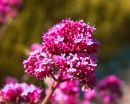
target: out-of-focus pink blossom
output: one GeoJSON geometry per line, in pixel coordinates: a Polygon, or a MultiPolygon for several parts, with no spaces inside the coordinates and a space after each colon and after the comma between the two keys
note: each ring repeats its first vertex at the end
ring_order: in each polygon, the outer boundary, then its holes
{"type": "Polygon", "coordinates": [[[7,13],[9,12],[10,8],[8,5],[7,1],[5,0],[0,0],[0,25],[1,25],[7,22],[7,13]]]}
{"type": "Polygon", "coordinates": [[[123,93],[122,90],[122,82],[119,78],[114,75],[110,75],[112,76],[108,76],[102,80],[99,81],[97,86],[99,91],[98,90],[99,94],[99,97],[100,95],[102,99],[105,104],[118,104],[118,102],[117,101],[121,98],[123,93]]]}
{"type": "Polygon", "coordinates": [[[41,95],[42,90],[35,86],[31,84],[32,85],[28,85],[25,83],[20,84],[21,87],[23,91],[22,90],[21,97],[23,97],[26,102],[35,103],[39,102],[41,95]]]}
{"type": "Polygon", "coordinates": [[[17,8],[17,9],[20,8],[21,4],[22,6],[22,0],[8,0],[9,5],[10,5],[17,8]]]}
{"type": "Polygon", "coordinates": [[[4,79],[5,83],[16,83],[17,81],[17,79],[9,76],[4,79]]]}
{"type": "Polygon", "coordinates": [[[42,47],[43,46],[37,43],[33,43],[35,44],[32,44],[31,49],[30,47],[31,52],[36,50],[40,50],[42,47]]]}
{"type": "MultiPolygon", "coordinates": [[[[79,94],[80,96],[79,82],[76,80],[72,80],[74,81],[68,81],[61,83],[55,91],[51,98],[51,104],[79,104],[79,94]]],[[[49,91],[48,89],[47,94],[49,91]]]]}
{"type": "MultiPolygon", "coordinates": [[[[91,89],[86,92],[84,92],[83,96],[82,95],[81,93],[80,95],[79,82],[77,80],[67,81],[60,84],[59,85],[57,89],[55,91],[52,97],[51,98],[51,103],[54,104],[118,104],[119,100],[122,96],[122,81],[117,77],[113,75],[109,76],[108,76],[103,79],[98,81],[97,84],[97,89],[91,89]],[[79,99],[79,96],[82,96],[84,98],[80,99],[79,99]]],[[[47,94],[49,91],[50,90],[47,90],[47,94]]]]}
{"type": "Polygon", "coordinates": [[[6,84],[2,90],[1,90],[3,95],[4,101],[7,102],[15,102],[17,99],[18,94],[17,90],[18,84],[17,84],[10,83],[6,84]]]}
{"type": "Polygon", "coordinates": [[[10,18],[15,18],[17,15],[22,4],[22,0],[0,0],[0,25],[2,25],[8,22],[10,18]]]}
{"type": "Polygon", "coordinates": [[[85,93],[85,95],[84,95],[86,100],[92,101],[96,100],[97,94],[96,90],[94,89],[91,90],[85,93]]]}
{"type": "Polygon", "coordinates": [[[22,0],[8,0],[8,3],[11,9],[10,10],[8,13],[8,16],[12,18],[16,18],[22,5],[22,0]]]}
{"type": "Polygon", "coordinates": [[[25,102],[32,104],[37,103],[40,99],[42,90],[39,88],[31,84],[32,85],[29,85],[25,83],[7,83],[3,88],[2,90],[1,88],[1,95],[3,98],[3,100],[6,104],[7,102],[18,103],[24,102],[27,103],[25,102]]]}
{"type": "Polygon", "coordinates": [[[4,100],[1,89],[0,91],[0,104],[4,104],[4,100]]]}
{"type": "Polygon", "coordinates": [[[96,104],[88,100],[84,100],[79,103],[81,104],[96,104]]]}
{"type": "Polygon", "coordinates": [[[91,89],[86,92],[84,92],[84,97],[81,101],[80,104],[95,104],[97,100],[97,93],[95,89],[91,89]]]}

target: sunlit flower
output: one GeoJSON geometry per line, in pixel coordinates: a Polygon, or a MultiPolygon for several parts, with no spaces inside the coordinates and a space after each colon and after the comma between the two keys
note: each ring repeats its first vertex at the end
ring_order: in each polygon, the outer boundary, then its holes
{"type": "Polygon", "coordinates": [[[78,79],[83,84],[85,88],[93,88],[95,85],[96,81],[95,68],[97,66],[96,62],[97,60],[96,53],[97,55],[97,50],[99,46],[99,42],[95,40],[93,36],[95,29],[96,28],[86,23],[85,24],[83,20],[78,21],[74,21],[70,19],[66,19],[61,21],[60,23],[55,25],[51,28],[50,28],[48,32],[44,33],[42,37],[43,41],[43,42],[42,46],[40,50],[38,49],[31,53],[28,59],[23,62],[26,74],[33,75],[39,79],[43,79],[48,76],[55,76],[55,74],[62,80],[68,79],[73,80],[78,79]]]}
{"type": "Polygon", "coordinates": [[[25,59],[23,63],[24,64],[25,72],[30,75],[32,75],[40,79],[44,79],[46,77],[50,75],[50,73],[54,72],[53,71],[52,62],[53,64],[51,57],[50,59],[50,54],[48,53],[42,52],[42,50],[36,50],[32,52],[31,52],[29,57],[26,61],[25,59]]]}
{"type": "Polygon", "coordinates": [[[50,28],[48,32],[43,34],[43,44],[45,49],[51,53],[56,54],[66,53],[67,54],[72,52],[73,53],[81,52],[85,52],[89,54],[97,52],[96,51],[98,46],[98,42],[93,38],[93,34],[96,29],[96,28],[88,24],[84,23],[84,21],[82,20],[78,21],[74,21],[70,19],[67,19],[63,20],[58,24],[55,25],[51,28],[50,28]]]}

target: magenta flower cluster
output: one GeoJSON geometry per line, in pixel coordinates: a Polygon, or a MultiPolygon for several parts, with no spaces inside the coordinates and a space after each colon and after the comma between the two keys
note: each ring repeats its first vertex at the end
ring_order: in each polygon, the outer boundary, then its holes
{"type": "Polygon", "coordinates": [[[22,0],[0,0],[0,25],[2,25],[8,22],[9,18],[15,18],[17,15],[22,3],[22,0]]]}
{"type": "Polygon", "coordinates": [[[81,52],[81,53],[85,53],[90,54],[95,53],[98,45],[97,43],[98,42],[93,39],[93,34],[96,29],[92,26],[88,24],[84,23],[84,21],[82,20],[78,21],[74,21],[70,19],[65,19],[67,20],[62,20],[62,22],[49,29],[50,30],[46,33],[43,33],[43,38],[42,36],[43,41],[44,49],[48,51],[53,54],[57,54],[60,55],[65,53],[65,54],[81,52]]]}
{"type": "MultiPolygon", "coordinates": [[[[89,91],[84,93],[84,98],[81,102],[80,104],[94,104],[97,100],[97,93],[95,89],[91,89],[93,90],[89,90],[89,91]]],[[[98,104],[98,103],[97,102],[97,104],[98,104]]]]}
{"type": "Polygon", "coordinates": [[[99,42],[95,40],[93,36],[94,32],[96,29],[92,26],[83,22],[83,20],[78,21],[74,21],[70,19],[66,19],[61,22],[55,25],[51,28],[50,28],[48,32],[44,33],[43,32],[42,40],[43,38],[42,48],[34,51],[30,53],[29,58],[23,62],[26,74],[32,75],[40,79],[43,79],[48,76],[52,76],[56,81],[56,79],[68,80],[69,79],[73,80],[78,79],[84,85],[87,87],[91,87],[95,86],[96,81],[95,70],[97,58],[96,56],[98,47],[99,47],[99,42]],[[55,78],[54,78],[55,74],[59,77],[55,78]]]}
{"type": "Polygon", "coordinates": [[[28,103],[26,104],[30,103],[28,104],[34,104],[38,102],[39,102],[39,101],[41,97],[42,90],[39,88],[31,84],[32,85],[29,85],[25,83],[14,83],[10,82],[12,83],[7,83],[0,91],[0,97],[1,101],[0,99],[0,104],[9,103],[13,103],[20,104],[24,103],[24,104],[28,103]]]}
{"type": "Polygon", "coordinates": [[[114,75],[110,75],[112,76],[109,76],[105,78],[104,79],[99,81],[97,87],[99,91],[99,97],[100,95],[102,99],[105,104],[118,104],[118,99],[120,99],[121,98],[123,94],[122,90],[122,86],[123,82],[117,77],[114,75]]]}
{"type": "MultiPolygon", "coordinates": [[[[107,76],[107,77],[103,79],[98,81],[97,84],[97,89],[91,89],[86,92],[85,91],[83,95],[82,93],[82,99],[80,99],[81,93],[79,86],[79,82],[77,80],[69,81],[68,81],[61,83],[55,91],[52,97],[51,98],[51,103],[54,104],[118,104],[119,99],[121,98],[123,93],[122,88],[122,81],[117,77],[113,75],[109,76],[107,76]]],[[[48,93],[48,90],[47,91],[48,93]]]]}
{"type": "MultiPolygon", "coordinates": [[[[80,102],[79,98],[80,94],[79,83],[77,80],[72,80],[74,81],[68,81],[61,83],[55,91],[50,100],[51,102],[51,104],[79,104],[79,100],[80,102]]],[[[46,93],[48,94],[49,90],[48,88],[46,93]]]]}

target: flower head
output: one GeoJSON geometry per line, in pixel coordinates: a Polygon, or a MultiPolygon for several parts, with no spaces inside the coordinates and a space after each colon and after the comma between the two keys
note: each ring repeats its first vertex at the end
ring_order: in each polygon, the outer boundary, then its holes
{"type": "Polygon", "coordinates": [[[67,54],[72,52],[73,53],[81,52],[85,52],[89,54],[90,53],[95,53],[95,52],[97,49],[98,44],[96,40],[94,40],[93,35],[93,34],[96,29],[92,26],[88,24],[84,23],[84,21],[82,20],[78,21],[74,21],[70,19],[67,19],[63,20],[58,24],[54,25],[52,28],[51,27],[47,33],[44,33],[42,38],[43,40],[44,49],[50,52],[50,53],[57,54],[65,53],[67,54]]]}
{"type": "Polygon", "coordinates": [[[9,76],[4,79],[5,83],[17,83],[17,79],[9,76]]]}
{"type": "Polygon", "coordinates": [[[96,80],[95,71],[94,69],[96,66],[95,62],[94,57],[91,56],[91,57],[86,54],[83,53],[75,54],[70,53],[69,55],[65,55],[57,56],[57,60],[54,60],[55,65],[60,71],[60,73],[61,71],[63,75],[61,76],[65,76],[67,79],[67,77],[71,79],[71,80],[75,79],[79,79],[83,84],[87,84],[88,86],[92,88],[94,85],[95,87],[96,80]],[[69,76],[66,75],[70,74],[69,75],[69,76]]]}
{"type": "Polygon", "coordinates": [[[91,89],[93,90],[90,90],[84,93],[84,96],[83,101],[82,99],[80,104],[95,104],[97,99],[97,93],[95,89],[91,89]]]}
{"type": "Polygon", "coordinates": [[[35,103],[39,102],[39,98],[40,100],[42,90],[35,86],[31,84],[32,85],[28,85],[24,83],[20,84],[20,85],[22,89],[21,97],[23,97],[23,98],[26,102],[35,103]]]}
{"type": "Polygon", "coordinates": [[[109,76],[108,76],[102,80],[99,81],[97,85],[99,92],[99,94],[104,102],[104,103],[109,104],[117,104],[117,100],[122,97],[123,92],[122,91],[122,81],[117,77],[113,75],[109,76]]]}
{"type": "MultiPolygon", "coordinates": [[[[52,99],[50,99],[52,104],[79,104],[79,94],[80,96],[79,82],[76,80],[72,80],[74,81],[68,81],[61,83],[55,91],[51,98],[52,99]]],[[[47,92],[48,94],[48,89],[47,92]]]]}
{"type": "Polygon", "coordinates": [[[32,75],[40,79],[44,79],[46,77],[50,75],[50,73],[54,72],[53,71],[52,62],[53,64],[51,57],[50,59],[50,54],[48,53],[46,53],[41,50],[36,50],[32,52],[31,51],[29,58],[23,62],[24,66],[25,70],[26,68],[25,72],[30,75],[32,75]]]}
{"type": "Polygon", "coordinates": [[[2,91],[0,89],[0,104],[4,104],[4,100],[2,91]]]}
{"type": "Polygon", "coordinates": [[[95,89],[93,89],[85,93],[85,99],[89,101],[93,101],[97,99],[96,98],[97,93],[95,89]]]}
{"type": "Polygon", "coordinates": [[[16,9],[20,8],[21,4],[22,6],[22,0],[8,0],[8,3],[13,7],[18,8],[16,9]]]}
{"type": "Polygon", "coordinates": [[[97,60],[96,53],[97,55],[97,50],[99,46],[99,42],[95,40],[93,36],[95,29],[94,27],[88,24],[84,23],[83,19],[79,21],[74,21],[70,19],[66,19],[61,22],[55,25],[51,28],[50,28],[48,32],[44,33],[42,37],[43,41],[43,43],[40,51],[39,49],[34,52],[30,54],[29,58],[23,62],[26,74],[34,75],[34,76],[40,79],[44,79],[47,76],[53,75],[53,77],[56,73],[59,79],[60,78],[64,80],[67,79],[75,80],[76,79],[80,80],[85,86],[91,87],[91,88],[95,86],[96,81],[95,68],[97,66],[96,62],[97,60]]]}
{"type": "Polygon", "coordinates": [[[11,102],[15,103],[28,102],[32,104],[37,103],[40,99],[42,90],[39,88],[33,85],[29,85],[25,83],[7,83],[1,90],[1,95],[3,99],[3,102],[11,102]]]}
{"type": "Polygon", "coordinates": [[[22,4],[22,0],[0,0],[0,25],[2,25],[8,22],[10,18],[15,18],[17,16],[19,9],[20,8],[22,4]]]}
{"type": "Polygon", "coordinates": [[[10,8],[8,5],[9,4],[5,1],[7,0],[0,0],[0,25],[1,25],[7,22],[7,13],[9,12],[10,8]]]}

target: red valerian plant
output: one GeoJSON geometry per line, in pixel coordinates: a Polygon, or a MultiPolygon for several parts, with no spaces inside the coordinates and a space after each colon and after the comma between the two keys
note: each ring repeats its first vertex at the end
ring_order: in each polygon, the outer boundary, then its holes
{"type": "MultiPolygon", "coordinates": [[[[74,21],[70,19],[66,19],[61,22],[55,25],[51,28],[45,34],[44,32],[42,38],[43,40],[42,47],[35,50],[36,51],[31,52],[28,58],[28,59],[23,61],[24,66],[26,74],[32,75],[41,80],[42,80],[47,77],[51,76],[56,82],[53,87],[53,91],[57,87],[58,83],[70,80],[78,80],[82,83],[84,88],[93,88],[95,85],[96,81],[95,68],[97,65],[96,63],[97,59],[96,54],[97,56],[97,50],[99,46],[99,42],[98,41],[94,39],[93,35],[95,30],[96,30],[95,27],[85,23],[83,20],[78,21],[74,21]],[[56,75],[57,77],[54,76],[56,75]]],[[[42,104],[46,104],[45,102],[42,104]]]]}
{"type": "MultiPolygon", "coordinates": [[[[97,87],[94,89],[86,91],[88,92],[81,93],[79,81],[78,80],[74,80],[70,81],[70,80],[60,83],[53,94],[50,98],[50,104],[118,104],[121,98],[122,98],[123,92],[122,88],[123,82],[118,77],[114,75],[112,75],[105,77],[105,78],[98,81],[97,82],[97,87]]],[[[31,84],[31,85],[24,83],[17,83],[17,79],[10,77],[6,77],[5,80],[6,84],[5,85],[0,91],[0,104],[6,104],[10,103],[20,104],[36,104],[40,101],[42,90],[39,88],[31,84]]],[[[46,96],[47,94],[47,97],[50,92],[50,88],[47,80],[46,85],[47,83],[48,87],[46,90],[46,96]]],[[[55,82],[53,80],[49,79],[51,83],[55,82]]],[[[43,104],[45,104],[44,102],[43,104]]]]}

